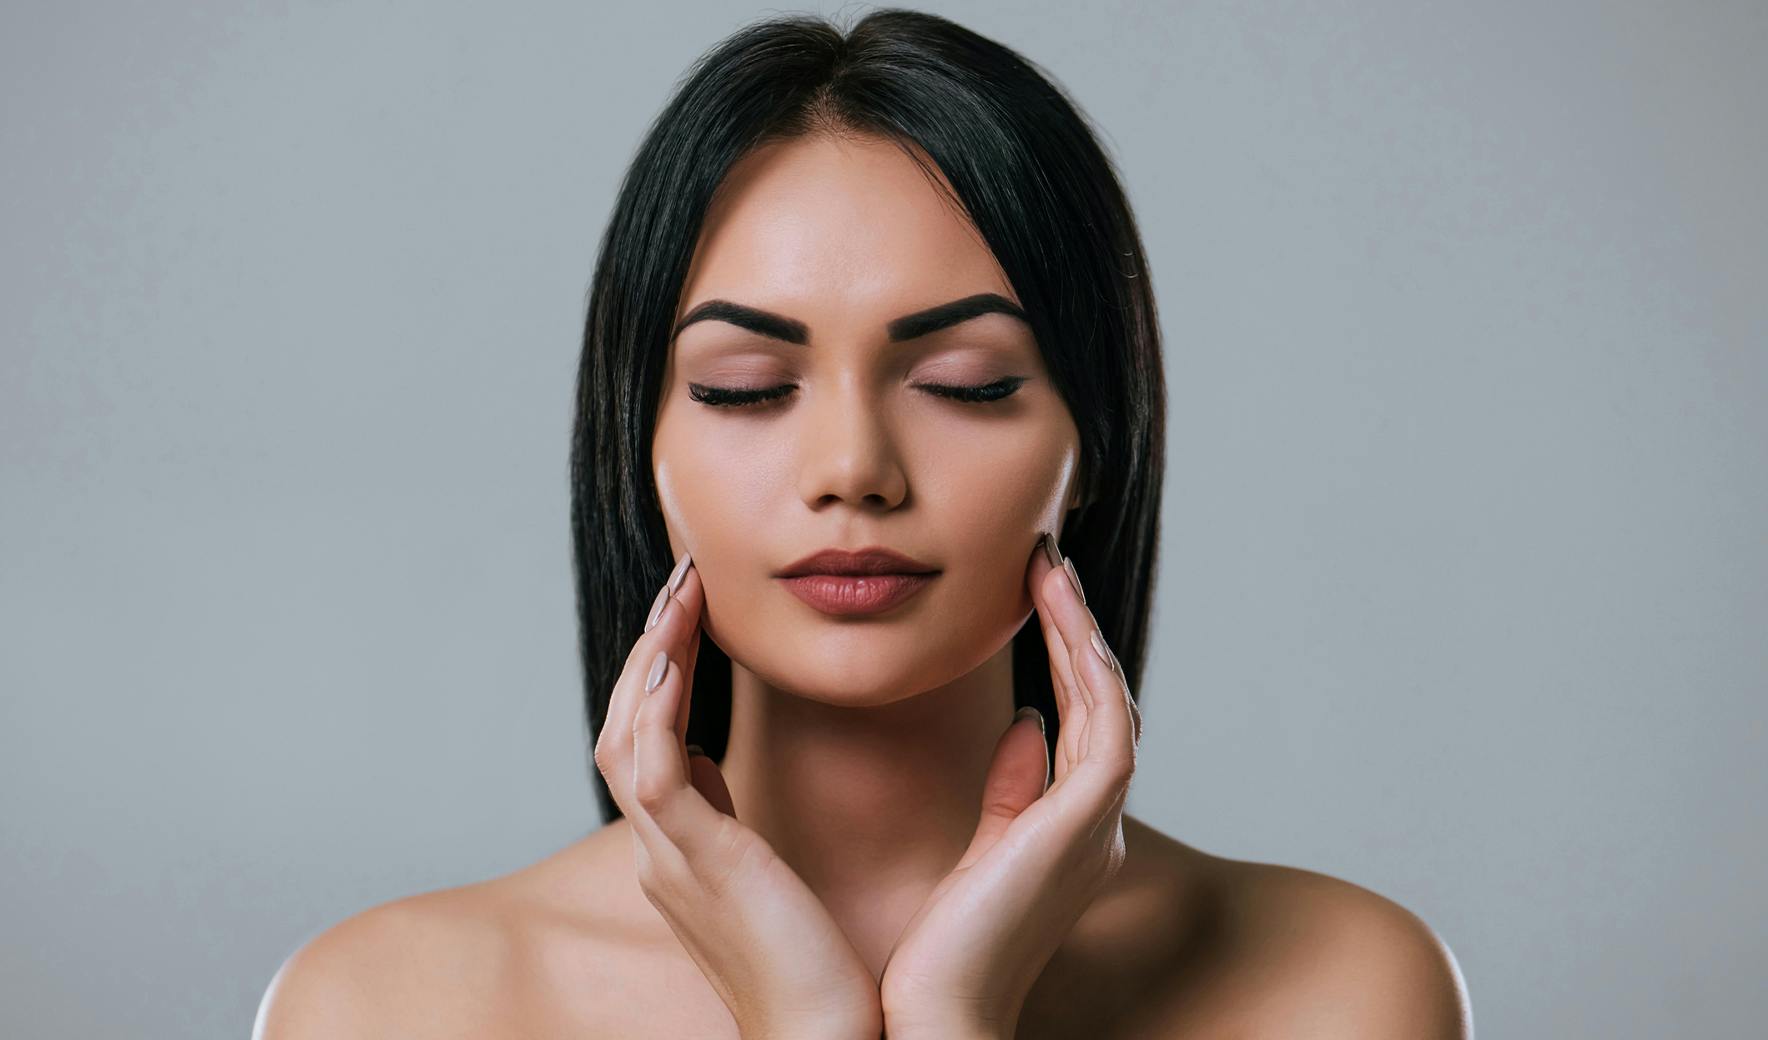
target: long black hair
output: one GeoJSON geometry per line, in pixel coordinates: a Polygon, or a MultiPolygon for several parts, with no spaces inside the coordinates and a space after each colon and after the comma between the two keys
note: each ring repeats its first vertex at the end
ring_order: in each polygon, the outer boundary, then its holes
{"type": "MultiPolygon", "coordinates": [[[[571,519],[586,709],[591,746],[605,720],[611,691],[673,561],[649,460],[671,325],[709,202],[732,164],[761,143],[822,132],[878,136],[930,157],[996,258],[1022,304],[1048,369],[1079,430],[1081,502],[1066,519],[1059,546],[1086,578],[1088,603],[1135,691],[1147,651],[1164,461],[1165,390],[1155,303],[1140,237],[1119,179],[1082,112],[1047,75],[1011,49],[934,14],[881,8],[845,30],[825,19],[800,14],[752,23],[727,37],[695,62],[650,127],[622,181],[589,285],[570,457],[571,519]]],[[[731,661],[710,639],[703,639],[696,662],[688,740],[722,760],[730,721],[731,661]]],[[[1042,631],[1034,617],[1013,638],[1015,702],[1042,711],[1053,751],[1059,725],[1042,631]]],[[[606,822],[622,815],[598,769],[590,769],[606,822]]]]}

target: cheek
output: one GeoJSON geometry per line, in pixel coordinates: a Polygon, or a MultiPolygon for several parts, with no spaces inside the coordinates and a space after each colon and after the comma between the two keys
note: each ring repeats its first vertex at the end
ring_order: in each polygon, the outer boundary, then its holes
{"type": "Polygon", "coordinates": [[[941,542],[950,556],[989,557],[997,551],[1014,551],[1019,541],[1033,539],[1042,528],[1057,529],[1078,456],[1071,426],[1053,420],[1045,423],[1015,423],[994,428],[973,427],[960,436],[928,438],[918,484],[924,492],[922,501],[937,526],[941,542]]]}
{"type": "Polygon", "coordinates": [[[659,418],[651,461],[660,506],[675,555],[692,550],[708,606],[702,622],[706,635],[728,652],[753,641],[749,631],[770,601],[772,567],[787,561],[768,556],[781,545],[769,543],[762,533],[777,527],[781,505],[790,494],[778,447],[755,426],[753,433],[740,429],[741,425],[715,420],[698,421],[692,414],[670,416],[667,410],[659,418]]]}
{"type": "Polygon", "coordinates": [[[974,640],[1008,639],[1032,606],[1025,576],[1040,530],[1058,532],[1078,453],[1070,424],[1053,422],[1045,424],[1014,424],[995,430],[977,430],[961,440],[945,442],[926,476],[937,483],[925,498],[951,580],[946,590],[963,601],[954,616],[961,619],[954,636],[974,640]]]}
{"type": "Polygon", "coordinates": [[[731,558],[731,549],[739,544],[753,547],[754,520],[779,497],[777,454],[757,439],[690,422],[679,422],[661,426],[653,455],[653,470],[660,506],[678,550],[697,548],[710,564],[715,559],[731,558]]]}

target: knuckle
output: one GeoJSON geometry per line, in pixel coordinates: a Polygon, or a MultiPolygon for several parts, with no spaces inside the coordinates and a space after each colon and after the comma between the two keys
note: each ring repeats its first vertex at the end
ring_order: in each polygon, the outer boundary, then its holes
{"type": "Polygon", "coordinates": [[[668,882],[667,873],[645,841],[636,841],[635,846],[635,877],[647,892],[659,890],[668,882]]]}
{"type": "Polygon", "coordinates": [[[639,886],[652,905],[662,909],[678,906],[685,902],[685,893],[677,871],[647,854],[640,854],[637,858],[635,878],[639,886]]]}
{"type": "Polygon", "coordinates": [[[613,770],[615,766],[615,756],[605,735],[597,740],[592,757],[598,769],[605,779],[613,780],[613,770]]]}
{"type": "Polygon", "coordinates": [[[676,789],[666,781],[654,775],[642,775],[634,782],[633,795],[635,801],[648,815],[657,816],[666,812],[677,793],[676,789]]]}

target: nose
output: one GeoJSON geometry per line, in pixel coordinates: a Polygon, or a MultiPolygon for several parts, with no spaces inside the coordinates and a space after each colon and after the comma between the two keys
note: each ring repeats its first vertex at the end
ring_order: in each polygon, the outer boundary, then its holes
{"type": "Polygon", "coordinates": [[[822,391],[811,396],[798,411],[805,424],[798,432],[800,488],[804,502],[813,509],[822,509],[839,500],[870,509],[895,509],[907,495],[907,478],[891,417],[877,403],[857,376],[823,383],[822,391]]]}

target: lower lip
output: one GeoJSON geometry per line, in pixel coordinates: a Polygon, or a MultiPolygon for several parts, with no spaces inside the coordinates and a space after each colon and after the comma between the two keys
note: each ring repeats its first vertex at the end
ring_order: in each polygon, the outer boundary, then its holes
{"type": "Polygon", "coordinates": [[[827,614],[846,616],[877,614],[892,609],[918,592],[936,577],[936,573],[921,574],[885,574],[860,576],[824,574],[798,576],[781,579],[790,591],[812,607],[827,614]]]}

